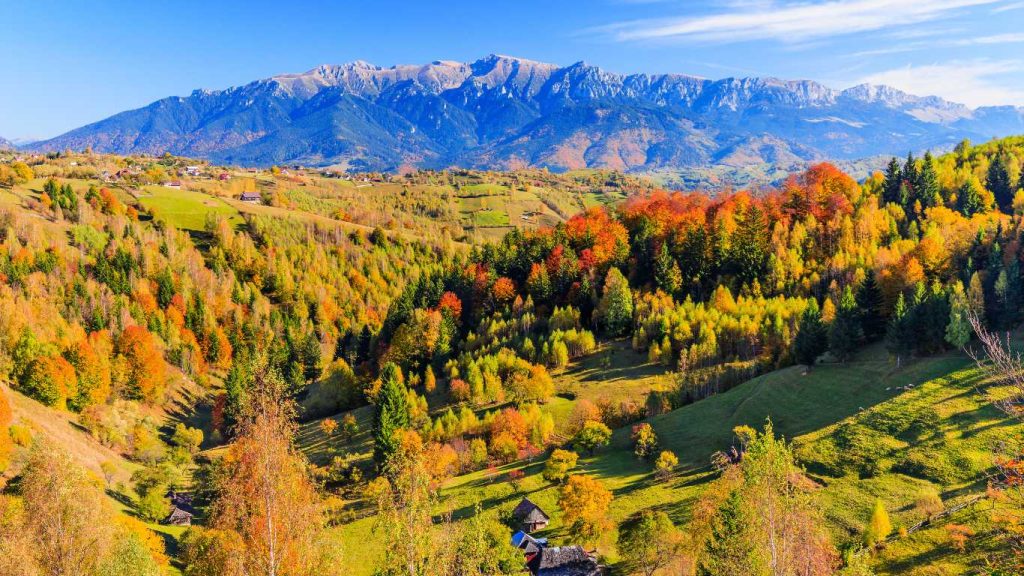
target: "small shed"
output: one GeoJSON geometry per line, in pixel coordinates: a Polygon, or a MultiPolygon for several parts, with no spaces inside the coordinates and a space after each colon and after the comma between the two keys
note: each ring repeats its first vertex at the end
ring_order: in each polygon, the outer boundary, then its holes
{"type": "Polygon", "coordinates": [[[523,498],[522,500],[513,511],[513,516],[520,524],[523,532],[528,533],[543,529],[547,527],[550,521],[550,517],[538,506],[527,498],[523,498]]]}
{"type": "Polygon", "coordinates": [[[262,197],[259,193],[253,192],[243,192],[240,197],[240,201],[250,203],[262,203],[262,197]]]}
{"type": "Polygon", "coordinates": [[[517,531],[511,538],[511,544],[518,549],[522,551],[526,562],[529,563],[535,555],[539,553],[541,549],[547,546],[547,539],[543,538],[535,538],[521,531],[517,531]]]}

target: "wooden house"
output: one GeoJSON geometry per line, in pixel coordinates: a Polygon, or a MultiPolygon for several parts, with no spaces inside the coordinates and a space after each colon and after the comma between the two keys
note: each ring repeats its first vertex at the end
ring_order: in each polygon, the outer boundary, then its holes
{"type": "Polygon", "coordinates": [[[523,532],[528,533],[543,529],[547,527],[550,521],[550,517],[538,506],[527,498],[524,498],[513,511],[513,517],[519,522],[523,532]]]}
{"type": "Polygon", "coordinates": [[[192,496],[189,494],[181,493],[171,490],[164,495],[170,501],[171,507],[171,511],[161,523],[166,525],[183,526],[190,526],[196,511],[192,508],[192,496]]]}

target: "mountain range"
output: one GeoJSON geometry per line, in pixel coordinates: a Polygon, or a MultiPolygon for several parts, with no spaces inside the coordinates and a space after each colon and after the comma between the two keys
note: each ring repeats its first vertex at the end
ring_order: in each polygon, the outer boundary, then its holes
{"type": "Polygon", "coordinates": [[[670,171],[709,167],[783,166],[822,159],[845,160],[950,147],[965,137],[979,141],[1024,131],[1024,108],[994,107],[970,108],[935,97],[910,95],[887,86],[861,85],[839,91],[813,81],[766,78],[730,78],[713,80],[678,74],[615,74],[581,62],[566,67],[492,54],[472,63],[437,61],[428,64],[381,67],[362,62],[321,66],[305,73],[280,75],[224,90],[197,90],[185,97],[167,97],[139,109],[127,111],[24,148],[43,151],[86,148],[123,154],[167,152],[241,166],[278,164],[335,165],[348,170],[395,170],[404,167],[463,167],[509,169],[530,166],[561,170],[601,166],[637,172],[670,171]]]}

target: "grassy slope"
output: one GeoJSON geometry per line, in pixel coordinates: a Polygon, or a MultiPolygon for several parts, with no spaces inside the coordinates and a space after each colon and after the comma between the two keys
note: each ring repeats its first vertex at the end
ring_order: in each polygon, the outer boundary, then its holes
{"type": "MultiPolygon", "coordinates": [[[[106,462],[114,463],[115,470],[110,486],[129,485],[131,475],[142,467],[98,442],[77,421],[76,415],[44,406],[38,402],[0,383],[0,394],[5,395],[11,406],[14,419],[12,424],[27,427],[35,440],[43,440],[68,452],[77,464],[83,467],[98,482],[103,482],[104,475],[100,465],[106,462]]],[[[177,540],[187,528],[146,522],[146,526],[162,537],[168,553],[172,556],[177,548],[177,540]]],[[[183,386],[171,391],[170,406],[175,407],[193,397],[197,390],[183,386]]],[[[110,501],[116,510],[128,515],[135,515],[133,508],[111,490],[107,491],[110,501]]],[[[6,473],[8,477],[20,472],[26,449],[17,449],[12,466],[6,473]]],[[[175,418],[173,411],[169,413],[153,414],[164,422],[172,422],[175,418]]],[[[173,564],[169,569],[169,575],[181,574],[173,564]]]]}
{"type": "Polygon", "coordinates": [[[223,199],[199,192],[188,190],[177,190],[156,185],[144,187],[137,198],[141,204],[160,218],[180,229],[201,232],[205,230],[206,218],[208,214],[222,215],[236,225],[242,222],[238,210],[223,199]]]}
{"type": "MultiPolygon", "coordinates": [[[[711,454],[732,444],[732,427],[743,424],[760,427],[770,416],[778,433],[795,440],[802,453],[829,438],[839,422],[863,419],[869,409],[899,411],[922,406],[935,406],[941,419],[937,436],[897,446],[890,456],[895,461],[910,449],[924,448],[929,442],[949,454],[966,453],[973,464],[969,469],[970,478],[953,485],[940,485],[887,470],[873,478],[814,476],[823,486],[817,493],[837,543],[856,542],[875,497],[883,497],[896,525],[911,525],[920,518],[911,505],[923,486],[934,485],[949,504],[979,488],[979,479],[985,468],[991,439],[1007,434],[1007,425],[974,387],[977,376],[966,357],[954,354],[921,360],[897,371],[886,359],[884,351],[877,345],[863,351],[856,359],[842,365],[821,365],[805,375],[802,368],[794,367],[766,374],[730,391],[652,419],[663,447],[674,451],[681,458],[680,475],[667,483],[654,482],[649,464],[637,460],[632,453],[628,429],[616,430],[612,445],[594,457],[581,459],[580,471],[596,475],[616,495],[610,512],[616,522],[642,509],[657,508],[667,511],[678,524],[688,521],[690,506],[713,475],[707,463],[711,454]],[[900,388],[912,383],[913,389],[900,388]]],[[[466,517],[478,500],[490,514],[511,506],[525,493],[553,516],[552,527],[545,533],[557,542],[564,538],[556,490],[541,479],[542,462],[514,464],[495,471],[479,471],[452,480],[444,491],[445,505],[458,518],[466,517]],[[527,475],[517,493],[507,481],[507,471],[522,467],[527,475]]],[[[953,554],[940,526],[896,542],[876,559],[882,574],[906,573],[918,559],[921,573],[952,574],[978,559],[974,556],[953,554]]],[[[373,518],[365,518],[342,526],[351,556],[358,562],[353,574],[369,574],[379,551],[370,546],[373,518]]],[[[980,534],[987,529],[977,510],[964,512],[953,520],[976,523],[980,534]]],[[[613,533],[601,549],[614,561],[613,533]]]]}

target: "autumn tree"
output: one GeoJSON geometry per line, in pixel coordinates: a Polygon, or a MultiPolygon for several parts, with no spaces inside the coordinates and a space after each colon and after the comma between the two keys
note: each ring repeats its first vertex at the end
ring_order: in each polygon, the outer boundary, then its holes
{"type": "Polygon", "coordinates": [[[679,464],[679,459],[672,451],[664,450],[659,455],[655,462],[655,476],[659,479],[664,481],[671,477],[679,464]]]}
{"type": "MultiPolygon", "coordinates": [[[[1024,492],[1021,488],[1024,484],[1024,468],[1021,464],[1019,443],[1013,441],[996,445],[992,458],[995,465],[995,481],[990,486],[991,495],[995,501],[1005,503],[998,509],[994,509],[991,516],[1001,539],[1005,544],[1004,549],[992,554],[989,560],[991,565],[1008,573],[1018,573],[1023,568],[1024,546],[1020,537],[1024,532],[1024,492]]],[[[1005,387],[1007,391],[994,401],[994,405],[1012,419],[1019,422],[1024,416],[1021,407],[1024,402],[1024,358],[1013,348],[1009,333],[1004,336],[990,331],[978,314],[971,312],[968,318],[984,354],[969,350],[978,367],[987,375],[1005,387]]]]}
{"type": "Polygon", "coordinates": [[[544,479],[552,483],[560,484],[566,480],[576,465],[579,457],[577,453],[573,451],[560,449],[555,449],[546,462],[543,474],[544,479]]]}
{"type": "Polygon", "coordinates": [[[645,422],[634,426],[632,430],[632,437],[635,447],[634,452],[637,457],[645,459],[653,456],[658,447],[658,440],[655,432],[653,428],[650,424],[645,422]]]}
{"type": "Polygon", "coordinates": [[[456,559],[453,553],[455,546],[455,535],[446,516],[435,522],[434,509],[437,504],[437,482],[430,469],[421,439],[416,432],[399,429],[395,434],[394,450],[385,465],[385,474],[372,481],[368,487],[368,496],[376,503],[378,512],[375,530],[380,536],[384,553],[378,563],[376,573],[385,576],[428,576],[453,573],[456,559]]]}
{"type": "MultiPolygon", "coordinates": [[[[143,527],[140,531],[129,523],[120,520],[97,484],[59,447],[38,442],[32,449],[20,485],[24,514],[20,521],[20,533],[30,535],[32,561],[37,573],[59,575],[90,575],[121,574],[158,575],[157,557],[164,559],[162,545],[157,539],[152,548],[140,545],[140,538],[149,538],[153,535],[143,527]]],[[[0,550],[6,549],[6,543],[0,527],[0,550]]],[[[23,569],[32,568],[26,564],[23,569]]]]}
{"type": "Polygon", "coordinates": [[[77,376],[72,365],[60,355],[44,355],[36,358],[29,364],[21,379],[19,387],[21,391],[47,405],[63,409],[67,407],[69,401],[78,395],[78,385],[77,376]]]}
{"type": "Polygon", "coordinates": [[[14,446],[9,431],[11,425],[13,421],[13,414],[6,395],[5,387],[0,384],[0,473],[4,472],[8,466],[10,457],[14,446]]]}
{"type": "Polygon", "coordinates": [[[459,526],[455,547],[458,551],[453,560],[451,576],[475,576],[497,574],[512,574],[522,570],[523,563],[522,552],[510,544],[507,527],[497,520],[485,517],[478,503],[473,515],[459,526]]]}
{"type": "Polygon", "coordinates": [[[876,499],[873,505],[871,516],[864,532],[864,541],[866,546],[871,547],[875,546],[883,542],[892,532],[893,528],[887,511],[884,505],[880,499],[876,499]]]}
{"type": "Polygon", "coordinates": [[[574,539],[582,543],[594,545],[609,528],[608,509],[612,500],[612,493],[593,477],[588,475],[572,475],[560,489],[559,493],[558,504],[563,512],[563,520],[574,539]]]}
{"type": "Polygon", "coordinates": [[[242,564],[246,573],[270,576],[307,576],[338,573],[337,545],[329,540],[320,499],[304,458],[292,443],[295,428],[293,404],[285,396],[286,385],[279,373],[262,358],[257,358],[252,372],[251,399],[238,425],[238,433],[227,457],[228,470],[221,479],[217,499],[211,508],[211,527],[236,533],[239,539],[242,564]]]}
{"type": "Polygon", "coordinates": [[[578,432],[574,438],[574,445],[577,450],[585,450],[592,456],[599,447],[607,446],[610,442],[612,433],[610,429],[603,423],[591,420],[584,423],[582,429],[578,432]]]}
{"type": "Polygon", "coordinates": [[[117,352],[126,360],[127,396],[155,403],[163,399],[166,376],[166,365],[157,346],[156,338],[144,327],[135,325],[125,328],[118,340],[117,352]]]}
{"type": "Polygon", "coordinates": [[[661,569],[671,566],[682,552],[683,548],[682,534],[673,524],[667,514],[661,511],[645,511],[638,516],[628,519],[620,525],[617,546],[620,554],[632,573],[652,576],[661,569]]]}

